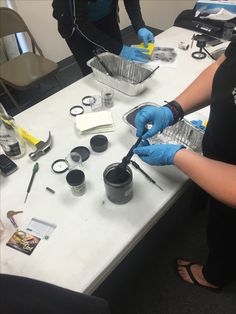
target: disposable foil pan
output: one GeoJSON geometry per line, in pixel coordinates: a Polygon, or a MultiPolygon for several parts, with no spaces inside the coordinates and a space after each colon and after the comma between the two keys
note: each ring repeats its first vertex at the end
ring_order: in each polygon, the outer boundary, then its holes
{"type": "MultiPolygon", "coordinates": [[[[185,119],[181,120],[172,126],[165,128],[162,133],[159,133],[149,139],[150,144],[164,143],[181,144],[192,150],[196,152],[202,152],[202,142],[204,131],[195,127],[193,124],[185,119]]],[[[154,105],[158,106],[157,104],[151,103],[144,103],[135,107],[126,113],[123,117],[124,122],[128,124],[131,128],[134,134],[136,130],[135,125],[135,117],[137,112],[143,107],[149,105],[154,105]]],[[[152,126],[148,125],[148,129],[152,126]]]]}
{"type": "Polygon", "coordinates": [[[95,57],[89,60],[87,64],[92,70],[96,80],[117,90],[121,92],[130,96],[134,96],[140,94],[146,87],[148,80],[151,76],[152,71],[148,69],[144,68],[137,64],[131,61],[126,60],[116,55],[106,52],[98,55],[99,57],[112,74],[112,76],[107,75],[106,69],[103,66],[99,60],[95,57]]]}

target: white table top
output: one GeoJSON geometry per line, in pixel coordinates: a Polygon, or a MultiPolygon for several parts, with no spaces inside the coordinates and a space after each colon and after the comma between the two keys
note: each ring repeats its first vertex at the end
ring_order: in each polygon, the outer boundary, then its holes
{"type": "MultiPolygon", "coordinates": [[[[69,109],[76,104],[80,104],[82,97],[89,95],[99,95],[102,86],[93,79],[92,74],[78,81],[25,111],[15,117],[18,124],[39,138],[46,139],[50,129],[54,142],[52,150],[38,160],[40,169],[36,176],[27,201],[24,205],[24,199],[29,180],[32,172],[33,162],[27,157],[32,148],[28,147],[28,153],[16,162],[20,169],[8,177],[1,177],[1,219],[6,228],[1,241],[1,272],[16,275],[29,277],[47,282],[79,292],[92,293],[96,288],[109,274],[160,218],[183,192],[188,183],[188,178],[173,166],[157,167],[148,166],[135,157],[136,161],[164,188],[163,192],[147,181],[137,170],[132,168],[134,197],[129,203],[122,205],[116,205],[107,200],[102,177],[103,171],[109,164],[120,161],[134,143],[135,139],[129,128],[122,120],[122,116],[133,107],[143,102],[152,101],[162,104],[164,100],[171,100],[179,93],[211,62],[210,57],[200,61],[192,59],[190,51],[179,51],[178,66],[174,68],[160,68],[149,81],[148,86],[144,93],[136,97],[130,97],[115,91],[115,106],[110,109],[115,123],[115,132],[106,133],[109,143],[107,151],[100,153],[91,152],[90,158],[84,162],[84,169],[86,177],[87,191],[85,195],[81,197],[72,196],[65,179],[66,174],[54,174],[51,170],[51,165],[54,160],[65,157],[75,146],[89,146],[89,141],[92,135],[79,135],[74,125],[74,118],[69,113],[69,109]],[[23,210],[23,214],[15,216],[17,223],[21,229],[25,229],[32,217],[54,223],[58,226],[48,240],[41,240],[33,253],[29,256],[6,246],[6,242],[14,232],[14,228],[6,217],[8,210],[23,210]],[[57,192],[53,195],[45,190],[46,185],[52,188],[57,192]]],[[[156,44],[162,46],[177,47],[180,41],[190,42],[193,32],[173,27],[156,37],[156,44]]]]}

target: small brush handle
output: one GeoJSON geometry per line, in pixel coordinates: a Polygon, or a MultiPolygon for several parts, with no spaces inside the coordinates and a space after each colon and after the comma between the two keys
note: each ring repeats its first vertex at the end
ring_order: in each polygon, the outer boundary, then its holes
{"type": "Polygon", "coordinates": [[[142,137],[139,137],[135,144],[133,145],[127,154],[122,160],[122,164],[128,165],[129,164],[132,157],[134,153],[133,154],[133,149],[137,147],[140,143],[142,139],[142,137]]]}

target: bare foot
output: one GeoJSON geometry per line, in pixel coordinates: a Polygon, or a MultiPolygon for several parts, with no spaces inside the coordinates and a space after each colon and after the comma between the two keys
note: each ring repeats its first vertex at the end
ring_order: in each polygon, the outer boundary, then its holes
{"type": "MultiPolygon", "coordinates": [[[[215,289],[220,288],[217,286],[213,285],[206,281],[203,275],[202,271],[203,267],[202,265],[194,264],[192,265],[191,265],[189,270],[190,270],[193,276],[199,285],[215,289]]],[[[191,284],[194,284],[193,280],[190,277],[188,272],[186,268],[186,265],[190,264],[192,262],[179,259],[177,261],[177,269],[180,276],[183,280],[191,284]]]]}

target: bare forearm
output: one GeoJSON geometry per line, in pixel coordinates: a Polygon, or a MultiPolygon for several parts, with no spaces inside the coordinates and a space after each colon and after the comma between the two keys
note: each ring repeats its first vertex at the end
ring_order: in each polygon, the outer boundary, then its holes
{"type": "Polygon", "coordinates": [[[187,175],[196,183],[213,197],[226,204],[231,207],[236,208],[236,166],[207,158],[196,153],[186,149],[182,149],[175,154],[174,160],[174,164],[187,175]]]}
{"type": "Polygon", "coordinates": [[[204,71],[185,89],[175,100],[180,104],[184,111],[186,113],[197,110],[200,107],[209,105],[211,97],[213,80],[216,70],[226,57],[222,56],[221,58],[212,64],[204,71]]]}

